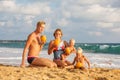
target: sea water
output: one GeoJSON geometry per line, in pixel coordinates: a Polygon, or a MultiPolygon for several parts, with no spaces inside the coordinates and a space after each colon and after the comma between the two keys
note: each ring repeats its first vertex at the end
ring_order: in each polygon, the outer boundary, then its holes
{"type": "MultiPolygon", "coordinates": [[[[75,46],[76,50],[79,46],[80,47],[83,49],[83,55],[85,55],[87,57],[91,64],[91,67],[95,67],[110,68],[120,68],[120,44],[118,43],[76,43],[75,46]]],[[[4,41],[0,41],[0,64],[8,65],[12,65],[19,66],[21,64],[22,54],[25,43],[25,41],[6,41],[2,40],[4,41]]],[[[53,59],[53,54],[49,55],[48,55],[47,51],[48,45],[48,43],[46,43],[42,51],[41,51],[39,56],[42,57],[47,58],[51,60],[53,59]]],[[[74,52],[73,54],[69,55],[67,59],[72,62],[75,56],[74,52]]],[[[27,60],[26,63],[28,66],[27,60]]],[[[27,57],[27,54],[26,55],[27,57]]]]}

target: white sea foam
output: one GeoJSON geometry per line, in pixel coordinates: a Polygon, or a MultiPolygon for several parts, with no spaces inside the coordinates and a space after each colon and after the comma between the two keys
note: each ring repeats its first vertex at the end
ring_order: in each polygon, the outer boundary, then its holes
{"type": "MultiPolygon", "coordinates": [[[[101,53],[83,53],[89,60],[91,64],[91,67],[96,67],[111,68],[120,68],[119,63],[120,65],[120,55],[107,54],[101,53]]],[[[8,64],[15,65],[20,65],[22,57],[21,58],[23,50],[24,49],[16,48],[0,48],[0,64],[5,64],[10,65],[8,64]]],[[[48,58],[48,59],[52,60],[53,58],[53,54],[49,55],[47,54],[47,50],[44,50],[40,52],[40,57],[48,58]]],[[[67,59],[72,62],[75,56],[75,54],[71,54],[67,59]]],[[[27,64],[27,61],[26,62],[27,64]]]]}
{"type": "Polygon", "coordinates": [[[8,60],[6,59],[11,60],[21,60],[22,57],[0,57],[0,60],[8,60]]]}
{"type": "Polygon", "coordinates": [[[100,49],[105,49],[109,47],[109,45],[100,45],[100,49]]]}

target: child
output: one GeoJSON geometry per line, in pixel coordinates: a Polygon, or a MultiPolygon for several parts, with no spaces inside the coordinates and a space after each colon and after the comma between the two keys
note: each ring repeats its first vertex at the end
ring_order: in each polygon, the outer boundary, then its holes
{"type": "Polygon", "coordinates": [[[76,53],[76,50],[74,46],[75,44],[75,40],[73,39],[72,38],[69,42],[68,46],[66,47],[63,54],[61,54],[61,59],[64,63],[65,66],[69,66],[73,64],[67,60],[66,61],[66,56],[67,58],[70,54],[71,53],[76,53]]]}
{"type": "Polygon", "coordinates": [[[88,66],[89,69],[90,67],[90,63],[86,57],[82,54],[82,49],[80,48],[78,48],[76,55],[75,59],[74,57],[73,66],[76,62],[75,68],[80,68],[78,69],[86,70],[85,67],[85,60],[87,62],[88,66]]]}

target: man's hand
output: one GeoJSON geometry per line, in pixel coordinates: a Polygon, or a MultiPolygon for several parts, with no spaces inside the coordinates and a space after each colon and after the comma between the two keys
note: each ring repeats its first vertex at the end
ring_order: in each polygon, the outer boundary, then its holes
{"type": "Polygon", "coordinates": [[[25,64],[21,64],[20,67],[24,68],[25,66],[25,64]]]}
{"type": "Polygon", "coordinates": [[[41,41],[40,37],[37,37],[37,38],[39,45],[43,45],[47,42],[41,41]]]}

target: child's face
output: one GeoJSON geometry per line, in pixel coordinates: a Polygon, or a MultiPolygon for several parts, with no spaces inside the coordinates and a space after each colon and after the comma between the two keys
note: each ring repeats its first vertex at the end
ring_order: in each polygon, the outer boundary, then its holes
{"type": "Polygon", "coordinates": [[[75,41],[74,40],[70,40],[70,43],[69,41],[70,46],[74,46],[75,45],[75,41]]]}
{"type": "Polygon", "coordinates": [[[81,57],[82,55],[82,53],[77,53],[77,56],[81,57]]]}

